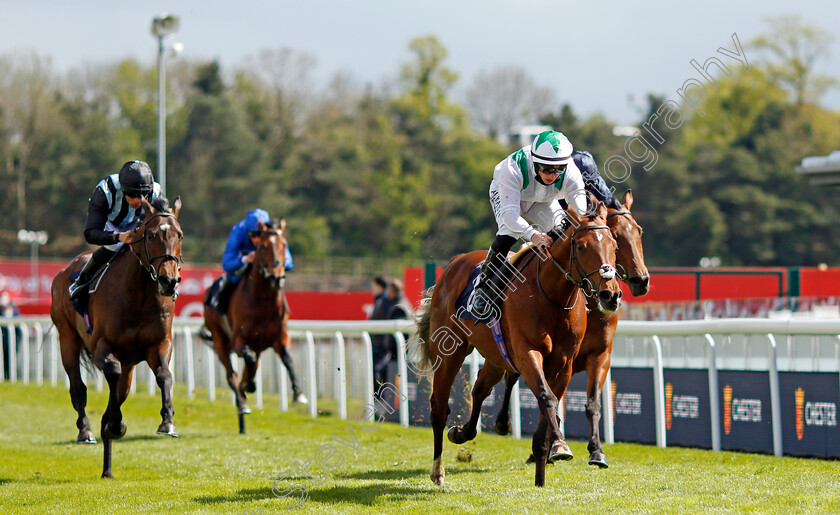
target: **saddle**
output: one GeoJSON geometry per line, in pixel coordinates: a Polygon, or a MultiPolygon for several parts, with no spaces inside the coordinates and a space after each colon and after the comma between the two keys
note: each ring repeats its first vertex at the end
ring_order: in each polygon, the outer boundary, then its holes
{"type": "MultiPolygon", "coordinates": [[[[71,299],[71,303],[76,311],[84,318],[88,334],[91,334],[92,330],[88,312],[90,295],[96,291],[102,279],[106,274],[109,269],[112,262],[120,255],[125,252],[127,247],[123,246],[102,266],[89,275],[89,279],[81,288],[75,298],[71,299]]],[[[69,279],[71,283],[75,281],[80,274],[82,269],[71,273],[69,279]]]]}

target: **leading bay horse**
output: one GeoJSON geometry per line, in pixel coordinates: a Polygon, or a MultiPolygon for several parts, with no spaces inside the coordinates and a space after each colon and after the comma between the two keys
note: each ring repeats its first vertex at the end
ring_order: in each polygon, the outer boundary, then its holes
{"type": "Polygon", "coordinates": [[[51,317],[59,336],[62,362],[70,381],[71,401],[78,414],[77,425],[79,432],[76,443],[96,443],[86,414],[87,390],[81,377],[80,362],[82,355],[103,372],[109,388],[109,401],[101,422],[101,435],[104,445],[104,461],[102,477],[111,477],[112,441],[123,437],[127,430],[120,408],[128,395],[135,365],[145,360],[154,373],[162,394],[162,421],[157,433],[177,437],[173,421],[172,376],[169,367],[172,351],[172,327],[176,289],[180,282],[181,248],[183,233],[177,219],[182,203],[177,197],[170,212],[164,198],[153,199],[155,208],[142,198],[141,202],[145,216],[129,243],[113,258],[95,290],[89,297],[88,308],[90,332],[83,317],[78,314],[71,303],[68,291],[71,273],[82,269],[91,252],[79,255],[53,279],[51,317]]]}
{"type": "Polygon", "coordinates": [[[285,222],[281,222],[281,229],[259,223],[260,242],[254,253],[254,260],[243,278],[238,281],[231,293],[226,316],[221,314],[206,304],[210,289],[205,292],[205,325],[211,333],[215,351],[226,371],[228,383],[235,395],[239,418],[239,432],[245,434],[244,415],[252,412],[246,403],[246,392],[256,392],[255,376],[260,354],[271,346],[280,357],[289,374],[293,390],[294,402],[307,402],[301,392],[293,368],[292,358],[288,351],[291,339],[287,328],[289,316],[284,297],[285,269],[284,263],[287,244],[284,234],[285,222]],[[233,368],[230,356],[232,352],[244,359],[245,367],[239,379],[233,368]]]}
{"type": "MultiPolygon", "coordinates": [[[[612,344],[618,321],[617,312],[607,313],[596,310],[592,299],[587,299],[588,309],[586,332],[578,354],[573,361],[573,374],[583,371],[587,373],[587,400],[585,409],[590,431],[588,450],[590,454],[588,463],[603,468],[608,467],[599,432],[599,422],[601,418],[601,395],[610,365],[612,344]]],[[[641,239],[643,231],[630,212],[633,202],[632,190],[627,190],[622,197],[622,209],[608,209],[607,224],[618,245],[616,260],[620,278],[627,283],[633,296],[642,296],[648,292],[650,278],[644,259],[641,239]]],[[[506,385],[504,399],[495,424],[496,433],[506,435],[511,431],[509,404],[512,389],[519,377],[517,373],[505,373],[506,385]]],[[[465,427],[462,434],[475,436],[475,427],[465,427]]],[[[480,403],[472,409],[482,407],[480,403]]],[[[482,375],[483,369],[478,374],[482,375]]]]}
{"type": "MultiPolygon", "coordinates": [[[[464,322],[456,305],[459,295],[467,284],[470,273],[486,256],[485,250],[455,256],[447,266],[433,290],[428,307],[417,322],[416,363],[429,370],[435,365],[430,401],[434,443],[433,465],[429,476],[435,484],[442,486],[446,480],[442,459],[442,437],[449,411],[448,400],[453,382],[464,360],[474,346],[484,357],[486,371],[473,388],[473,406],[478,406],[507,371],[519,372],[537,399],[541,416],[531,444],[537,465],[535,475],[535,486],[545,486],[545,463],[572,457],[557,422],[558,399],[563,396],[572,372],[572,362],[579,349],[586,327],[585,295],[595,297],[601,311],[614,312],[620,304],[621,291],[614,274],[616,243],[606,224],[607,208],[598,201],[589,216],[579,216],[572,210],[566,211],[572,224],[564,233],[555,233],[555,240],[548,252],[536,251],[539,256],[521,267],[521,282],[514,281],[501,300],[500,326],[510,361],[517,370],[513,370],[497,345],[490,328],[483,323],[464,322]]],[[[477,417],[479,410],[474,410],[470,417],[477,417]]]]}

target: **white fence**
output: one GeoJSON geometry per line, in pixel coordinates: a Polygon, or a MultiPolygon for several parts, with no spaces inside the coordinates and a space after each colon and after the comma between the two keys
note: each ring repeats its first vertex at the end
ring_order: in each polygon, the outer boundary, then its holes
{"type": "MultiPolygon", "coordinates": [[[[722,391],[718,375],[730,371],[760,371],[769,378],[769,417],[772,428],[772,452],[777,456],[789,451],[783,444],[782,402],[779,381],[780,372],[825,372],[840,376],[840,320],[715,319],[683,322],[620,321],[613,348],[612,369],[650,369],[653,376],[653,412],[656,445],[664,447],[668,444],[666,382],[663,376],[667,370],[703,370],[708,382],[708,430],[711,435],[711,450],[721,450],[722,429],[729,433],[729,412],[721,408],[722,391]]],[[[347,418],[347,398],[373,403],[373,367],[370,334],[394,334],[398,347],[397,371],[401,377],[408,378],[403,331],[410,332],[410,321],[290,321],[292,343],[290,351],[302,391],[309,399],[309,414],[317,416],[318,399],[337,399],[339,418],[347,418]]],[[[57,335],[48,317],[0,318],[0,327],[9,341],[6,357],[0,352],[0,360],[9,359],[8,380],[13,381],[57,384],[60,375],[70,385],[61,367],[57,335]]],[[[192,398],[202,389],[211,401],[216,399],[219,387],[233,400],[223,370],[212,348],[196,336],[201,319],[176,319],[173,330],[175,346],[171,366],[176,382],[186,385],[187,395],[192,398]]],[[[278,356],[270,349],[262,355],[256,381],[255,406],[263,408],[263,392],[279,393],[279,410],[287,411],[290,386],[286,372],[278,356]]],[[[604,443],[614,443],[616,429],[613,380],[608,376],[602,402],[604,443]]],[[[840,391],[818,391],[828,401],[812,404],[821,410],[822,430],[836,431],[836,400],[840,391]]],[[[149,395],[155,394],[156,382],[150,369],[141,365],[135,374],[132,391],[144,386],[149,395]]],[[[518,390],[513,397],[511,414],[514,436],[522,437],[518,390]]],[[[399,403],[399,421],[404,426],[409,425],[409,402],[429,403],[426,398],[408,399],[399,403]]],[[[465,361],[472,382],[484,359],[475,354],[465,361]]],[[[100,391],[103,387],[102,374],[97,373],[91,378],[100,391]]],[[[235,360],[240,371],[242,360],[235,360]]],[[[833,431],[825,438],[836,438],[833,431]]]]}

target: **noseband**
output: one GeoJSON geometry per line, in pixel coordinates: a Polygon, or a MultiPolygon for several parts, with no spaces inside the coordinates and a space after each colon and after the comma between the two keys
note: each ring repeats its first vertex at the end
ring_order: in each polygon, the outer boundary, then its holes
{"type": "MultiPolygon", "coordinates": [[[[576,254],[576,247],[574,238],[577,233],[584,230],[609,229],[607,225],[592,225],[579,227],[574,230],[571,236],[571,246],[569,268],[568,272],[549,252],[548,255],[550,260],[561,272],[567,280],[579,288],[585,297],[593,297],[597,296],[598,290],[589,278],[592,274],[599,273],[601,276],[598,282],[598,287],[603,279],[611,279],[615,277],[616,270],[611,265],[605,264],[587,273],[582,270],[576,254]],[[574,279],[569,271],[574,270],[580,278],[580,281],[574,279]]],[[[540,290],[548,300],[539,280],[539,259],[537,267],[537,282],[540,290]]],[[[552,303],[558,304],[550,299],[552,303]]]]}
{"type": "Polygon", "coordinates": [[[151,215],[144,223],[144,232],[141,239],[129,243],[129,247],[138,259],[142,268],[144,268],[150,275],[153,281],[156,283],[160,275],[160,268],[166,261],[173,260],[178,264],[178,269],[180,272],[183,260],[180,258],[171,254],[162,254],[157,256],[151,257],[148,249],[147,240],[147,232],[146,228],[153,218],[158,217],[170,217],[175,218],[175,215],[171,213],[158,212],[151,215]],[[134,250],[133,245],[142,241],[143,243],[143,255],[146,260],[146,264],[143,263],[143,259],[134,250]],[[159,265],[155,269],[154,261],[160,259],[159,265]]]}

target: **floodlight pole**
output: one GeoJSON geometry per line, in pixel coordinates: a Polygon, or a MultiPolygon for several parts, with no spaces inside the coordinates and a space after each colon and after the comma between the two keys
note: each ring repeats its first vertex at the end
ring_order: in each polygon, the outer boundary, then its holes
{"type": "Polygon", "coordinates": [[[166,148],[165,144],[166,138],[166,131],[165,92],[165,63],[164,40],[165,35],[162,34],[158,36],[159,47],[158,52],[158,161],[159,181],[161,188],[161,194],[166,197],[166,148]]]}

